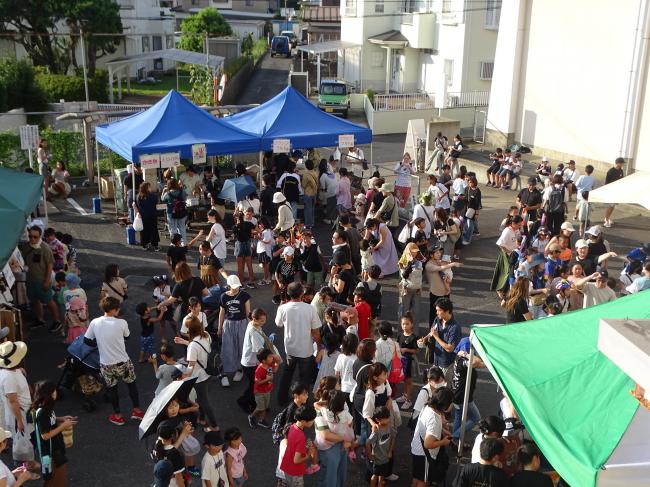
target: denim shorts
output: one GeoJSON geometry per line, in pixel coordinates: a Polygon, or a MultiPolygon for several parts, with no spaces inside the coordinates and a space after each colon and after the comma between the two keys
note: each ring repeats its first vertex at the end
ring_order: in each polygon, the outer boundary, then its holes
{"type": "Polygon", "coordinates": [[[252,256],[251,242],[250,240],[242,242],[238,241],[235,242],[234,253],[235,257],[248,257],[252,256]]]}

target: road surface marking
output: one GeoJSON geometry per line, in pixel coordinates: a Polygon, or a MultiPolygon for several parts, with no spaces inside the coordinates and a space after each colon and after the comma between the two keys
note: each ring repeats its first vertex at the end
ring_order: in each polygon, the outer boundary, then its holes
{"type": "Polygon", "coordinates": [[[66,201],[82,215],[85,216],[89,214],[72,198],[67,198],[66,201]]]}

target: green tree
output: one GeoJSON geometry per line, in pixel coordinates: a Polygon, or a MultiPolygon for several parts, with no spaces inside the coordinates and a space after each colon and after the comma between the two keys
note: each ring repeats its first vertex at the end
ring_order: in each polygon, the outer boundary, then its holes
{"type": "MultiPolygon", "coordinates": [[[[113,0],[77,0],[66,3],[65,17],[71,33],[78,34],[83,31],[85,41],[88,75],[94,76],[98,59],[106,55],[115,53],[121,37],[94,36],[93,32],[122,34],[123,28],[119,12],[119,5],[113,0]]],[[[76,58],[75,48],[78,44],[80,38],[74,35],[71,39],[71,45],[69,51],[72,65],[77,69],[78,65],[76,58]]]]}
{"type": "Polygon", "coordinates": [[[249,33],[242,39],[241,46],[241,50],[243,55],[250,55],[252,52],[255,43],[254,41],[251,33],[249,33]]]}
{"type": "Polygon", "coordinates": [[[210,37],[220,37],[232,34],[232,29],[228,23],[217,9],[211,7],[203,9],[198,13],[184,20],[181,25],[181,37],[179,43],[180,49],[188,50],[198,52],[204,52],[206,34],[210,37]]]}
{"type": "Polygon", "coordinates": [[[25,61],[17,61],[13,59],[0,60],[0,111],[3,112],[22,107],[27,111],[40,111],[44,109],[46,105],[45,95],[40,89],[35,82],[34,70],[32,66],[25,61]]]}

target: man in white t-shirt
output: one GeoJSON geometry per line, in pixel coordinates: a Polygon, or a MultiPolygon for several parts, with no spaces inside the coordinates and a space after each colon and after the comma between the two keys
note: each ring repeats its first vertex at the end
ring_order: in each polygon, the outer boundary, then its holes
{"type": "Polygon", "coordinates": [[[364,175],[363,167],[364,153],[360,148],[356,147],[350,147],[345,157],[345,161],[351,164],[352,173],[355,178],[363,179],[364,175]]]}
{"type": "Polygon", "coordinates": [[[615,300],[616,298],[616,293],[607,285],[608,277],[608,272],[605,270],[601,270],[575,282],[576,288],[582,292],[584,296],[583,303],[583,309],[592,306],[615,300]],[[588,281],[595,279],[595,283],[589,282],[588,281]]]}
{"type": "Polygon", "coordinates": [[[125,320],[117,318],[120,310],[120,301],[112,297],[105,297],[100,302],[100,307],[104,313],[104,315],[91,321],[83,339],[87,345],[98,347],[100,359],[100,371],[107,387],[107,392],[113,407],[114,413],[108,418],[111,423],[120,426],[125,425],[125,420],[120,411],[117,385],[119,380],[127,384],[133,407],[131,415],[131,419],[140,421],[145,414],[139,407],[139,397],[133,364],[128,355],[125,348],[125,341],[130,335],[128,324],[125,320]]]}
{"type": "Polygon", "coordinates": [[[278,307],[275,322],[277,327],[285,329],[284,345],[287,359],[278,388],[278,399],[281,405],[288,404],[289,400],[288,393],[296,367],[298,367],[300,383],[305,384],[312,384],[314,367],[313,342],[320,343],[320,329],[322,325],[315,308],[301,300],[304,290],[302,284],[295,282],[288,285],[287,291],[290,301],[278,307]]]}
{"type": "Polygon", "coordinates": [[[179,180],[187,197],[191,197],[195,194],[200,195],[202,191],[203,179],[200,175],[197,174],[195,169],[193,165],[190,165],[184,173],[180,175],[179,180]]]}

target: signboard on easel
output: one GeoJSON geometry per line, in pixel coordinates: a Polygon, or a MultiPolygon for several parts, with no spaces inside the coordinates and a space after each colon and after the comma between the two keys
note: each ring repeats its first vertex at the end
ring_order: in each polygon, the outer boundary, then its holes
{"type": "Polygon", "coordinates": [[[290,139],[274,139],[272,146],[273,153],[289,153],[291,150],[291,144],[290,139]]]}
{"type": "Polygon", "coordinates": [[[354,136],[353,134],[342,134],[344,135],[339,135],[339,142],[338,144],[339,148],[345,148],[354,147],[355,143],[354,136]]]}
{"type": "Polygon", "coordinates": [[[32,150],[37,149],[40,140],[39,129],[38,125],[24,125],[19,128],[21,147],[22,150],[27,150],[30,167],[33,169],[32,150]]]}

